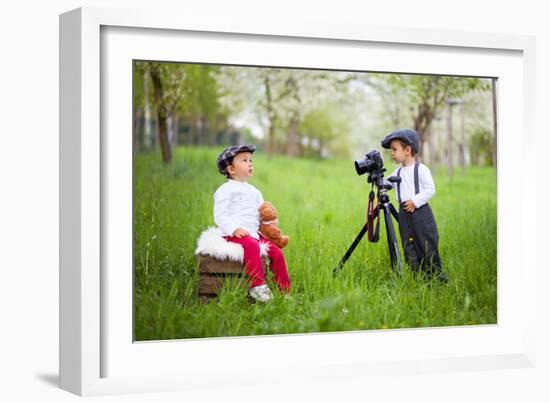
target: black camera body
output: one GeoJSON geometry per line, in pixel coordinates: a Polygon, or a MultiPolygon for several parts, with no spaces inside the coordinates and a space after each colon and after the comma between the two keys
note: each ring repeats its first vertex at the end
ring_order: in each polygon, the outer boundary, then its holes
{"type": "Polygon", "coordinates": [[[372,174],[375,171],[379,171],[383,169],[383,160],[380,154],[377,150],[372,150],[366,154],[364,159],[360,159],[355,161],[355,168],[358,175],[362,175],[366,173],[372,174]]]}
{"type": "Polygon", "coordinates": [[[384,180],[384,173],[386,170],[383,166],[383,158],[377,150],[372,150],[367,153],[364,159],[355,160],[355,168],[358,175],[362,175],[368,172],[368,183],[373,183],[381,190],[389,190],[393,187],[391,183],[397,183],[401,182],[401,178],[397,177],[390,177],[386,180],[384,180]]]}
{"type": "Polygon", "coordinates": [[[384,182],[383,177],[386,170],[383,166],[383,160],[381,154],[376,150],[372,150],[366,154],[364,159],[360,159],[355,161],[355,168],[358,175],[362,175],[368,173],[367,179],[368,183],[373,183],[379,187],[383,185],[384,182]]]}

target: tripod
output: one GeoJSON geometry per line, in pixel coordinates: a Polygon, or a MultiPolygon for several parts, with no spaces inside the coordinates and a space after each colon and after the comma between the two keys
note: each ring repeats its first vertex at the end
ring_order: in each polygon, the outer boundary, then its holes
{"type": "Polygon", "coordinates": [[[378,242],[379,220],[373,229],[374,220],[380,216],[380,208],[383,211],[392,270],[396,270],[397,265],[397,273],[401,274],[402,264],[395,232],[392,221],[392,215],[398,223],[399,217],[397,210],[391,203],[387,192],[394,187],[388,182],[397,183],[402,179],[398,177],[389,177],[387,182],[383,178],[383,170],[375,171],[368,176],[368,182],[372,182],[378,189],[378,205],[375,209],[373,205],[374,199],[374,190],[372,189],[369,196],[369,204],[367,216],[367,221],[350,246],[338,264],[333,270],[334,275],[342,268],[366,233],[369,232],[369,241],[374,242],[378,242]]]}

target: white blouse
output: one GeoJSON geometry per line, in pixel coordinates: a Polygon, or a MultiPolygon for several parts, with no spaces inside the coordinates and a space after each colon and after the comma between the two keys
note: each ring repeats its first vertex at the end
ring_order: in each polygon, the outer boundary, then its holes
{"type": "Polygon", "coordinates": [[[221,229],[224,236],[232,236],[234,232],[237,228],[242,228],[249,232],[253,238],[259,239],[258,231],[259,227],[259,213],[258,209],[264,201],[263,197],[260,191],[246,182],[241,182],[230,179],[218,188],[214,194],[214,220],[217,226],[221,229]]]}

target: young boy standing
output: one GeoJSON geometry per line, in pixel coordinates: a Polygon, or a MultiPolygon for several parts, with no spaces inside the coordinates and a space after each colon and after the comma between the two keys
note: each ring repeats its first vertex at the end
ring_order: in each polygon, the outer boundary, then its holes
{"type": "Polygon", "coordinates": [[[272,293],[266,283],[265,275],[263,271],[260,253],[260,242],[268,244],[268,256],[271,262],[270,268],[274,275],[274,281],[282,292],[289,292],[291,286],[285,259],[281,250],[272,242],[264,237],[258,232],[260,223],[258,208],[265,201],[260,191],[246,182],[253,174],[252,154],[255,150],[255,145],[240,145],[228,147],[217,157],[217,166],[220,173],[228,178],[228,181],[221,185],[214,194],[214,220],[217,226],[221,229],[225,239],[230,242],[237,243],[243,246],[245,271],[251,282],[249,293],[251,297],[260,302],[267,302],[272,299],[272,293]]]}
{"type": "Polygon", "coordinates": [[[435,193],[435,185],[429,168],[423,164],[417,162],[415,157],[419,148],[419,136],[414,130],[406,129],[399,129],[386,136],[382,142],[382,148],[391,149],[392,160],[401,164],[391,175],[401,177],[401,182],[397,184],[397,195],[400,206],[399,211],[399,229],[406,261],[415,271],[421,270],[428,275],[435,277],[444,283],[448,282],[447,276],[443,270],[438,248],[439,235],[433,214],[428,202],[435,193]]]}

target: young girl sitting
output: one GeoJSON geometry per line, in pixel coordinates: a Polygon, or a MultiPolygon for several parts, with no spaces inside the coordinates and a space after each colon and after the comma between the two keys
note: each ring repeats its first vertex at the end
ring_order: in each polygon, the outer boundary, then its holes
{"type": "Polygon", "coordinates": [[[250,296],[257,301],[268,302],[273,298],[271,291],[267,285],[260,255],[260,242],[268,244],[268,256],[270,260],[270,268],[273,273],[275,282],[281,291],[290,292],[291,285],[285,260],[282,251],[273,243],[261,235],[258,231],[260,223],[258,209],[264,201],[261,192],[253,186],[246,182],[253,174],[252,154],[255,150],[255,145],[239,145],[228,147],[217,157],[217,166],[220,173],[228,178],[228,181],[221,185],[214,194],[214,220],[217,226],[221,229],[225,239],[230,242],[238,243],[243,247],[245,271],[250,280],[250,296]]]}

